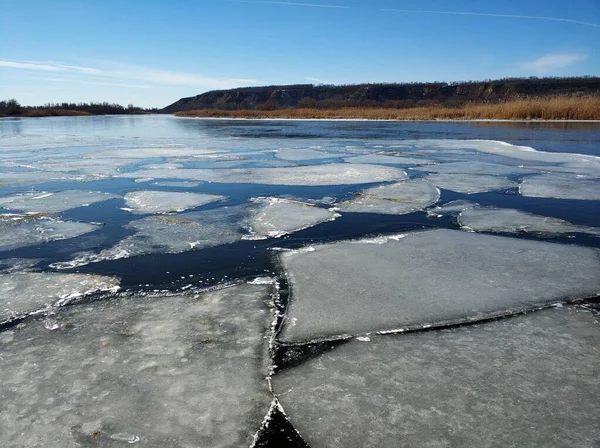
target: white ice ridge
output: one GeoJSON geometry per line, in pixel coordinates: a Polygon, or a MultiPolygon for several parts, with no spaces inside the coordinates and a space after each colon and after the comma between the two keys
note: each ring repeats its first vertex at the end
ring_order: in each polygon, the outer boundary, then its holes
{"type": "Polygon", "coordinates": [[[118,447],[132,443],[136,446],[180,448],[189,447],[249,447],[272,401],[265,378],[268,372],[266,350],[270,313],[264,302],[270,299],[271,285],[250,285],[246,284],[208,292],[161,296],[136,296],[119,299],[110,299],[59,309],[50,321],[30,320],[24,326],[0,333],[0,384],[0,414],[2,447],[40,446],[74,448],[85,446],[118,447]]]}
{"type": "Polygon", "coordinates": [[[187,148],[168,146],[164,147],[130,148],[124,149],[112,149],[96,152],[85,157],[94,158],[102,158],[117,159],[121,158],[138,159],[176,157],[196,157],[221,153],[224,151],[211,149],[195,148],[187,148]]]}
{"type": "Polygon", "coordinates": [[[353,340],[299,366],[275,375],[271,381],[275,392],[295,428],[312,448],[439,447],[499,447],[503,446],[590,447],[600,439],[600,429],[594,416],[600,415],[600,389],[597,384],[600,354],[600,326],[594,313],[578,308],[564,307],[541,311],[479,325],[445,330],[386,336],[371,336],[369,343],[353,340]]]}
{"type": "Polygon", "coordinates": [[[457,216],[464,210],[478,206],[479,204],[475,203],[465,200],[454,200],[439,206],[433,207],[427,210],[427,214],[434,217],[440,217],[446,215],[457,216]]]}
{"type": "Polygon", "coordinates": [[[240,183],[282,185],[304,185],[317,186],[372,183],[406,179],[406,173],[399,168],[361,164],[325,164],[286,168],[258,168],[236,169],[193,169],[167,170],[143,170],[130,173],[123,173],[120,177],[137,178],[151,177],[157,179],[178,179],[199,180],[220,183],[240,183]]]}
{"type": "Polygon", "coordinates": [[[22,247],[44,243],[57,240],[72,238],[97,230],[99,226],[91,224],[71,221],[65,221],[28,214],[0,214],[0,251],[10,250],[22,247]]]}
{"type": "Polygon", "coordinates": [[[431,165],[415,167],[414,170],[433,173],[448,174],[490,175],[497,176],[517,175],[538,174],[539,170],[528,169],[521,166],[475,161],[459,161],[455,162],[441,163],[435,165],[431,165]]]}
{"type": "Polygon", "coordinates": [[[248,223],[251,233],[259,237],[278,237],[304,229],[311,227],[323,222],[335,220],[339,215],[332,211],[309,204],[291,200],[275,198],[258,198],[253,201],[257,208],[253,210],[248,223]]]}
{"type": "Polygon", "coordinates": [[[30,272],[14,272],[12,273],[0,273],[0,322],[16,317],[22,316],[35,311],[57,305],[62,305],[89,294],[100,292],[115,292],[119,287],[119,280],[115,277],[81,274],[38,273],[30,272]]]}
{"type": "Polygon", "coordinates": [[[96,202],[117,198],[118,196],[107,193],[95,191],[73,190],[66,190],[57,192],[35,192],[21,193],[0,198],[0,207],[11,210],[17,210],[33,212],[50,213],[59,213],[69,209],[86,206],[96,202]]]}
{"type": "Polygon", "coordinates": [[[531,176],[525,179],[518,188],[521,195],[531,197],[539,197],[565,199],[588,200],[600,200],[600,179],[581,175],[563,174],[544,174],[536,176],[531,176]]]}
{"type": "Polygon", "coordinates": [[[127,193],[124,198],[127,206],[133,213],[140,214],[144,214],[180,212],[190,208],[195,208],[213,202],[224,199],[223,196],[208,194],[182,192],[147,191],[136,191],[127,193]]]}
{"type": "Polygon", "coordinates": [[[600,228],[572,224],[564,220],[556,218],[548,217],[527,213],[519,210],[513,209],[486,207],[466,207],[459,215],[457,219],[460,226],[467,230],[501,233],[546,233],[550,234],[573,233],[579,232],[600,235],[600,228]]]}
{"type": "Polygon", "coordinates": [[[279,337],[284,342],[298,342],[372,332],[469,321],[547,305],[559,301],[600,295],[600,251],[590,248],[440,229],[431,231],[407,233],[404,238],[387,240],[379,244],[361,244],[362,240],[319,245],[314,245],[312,252],[296,251],[281,252],[279,256],[291,288],[290,304],[287,319],[296,325],[285,325],[279,337]]]}
{"type": "Polygon", "coordinates": [[[489,175],[461,174],[430,174],[425,178],[430,182],[438,187],[456,192],[469,194],[485,192],[497,190],[503,190],[517,188],[518,184],[505,177],[489,175]]]}
{"type": "Polygon", "coordinates": [[[68,269],[99,261],[120,259],[153,253],[178,253],[231,243],[239,240],[248,233],[243,227],[243,223],[247,216],[247,207],[237,206],[187,213],[174,216],[151,216],[131,222],[124,227],[135,231],[135,234],[127,237],[109,249],[105,249],[97,253],[80,253],[71,261],[54,263],[50,266],[59,269],[68,269]]]}
{"type": "Polygon", "coordinates": [[[344,212],[372,213],[387,214],[406,214],[421,210],[435,203],[439,200],[440,194],[439,190],[426,179],[414,179],[367,189],[361,192],[353,199],[337,204],[335,209],[344,212]]]}

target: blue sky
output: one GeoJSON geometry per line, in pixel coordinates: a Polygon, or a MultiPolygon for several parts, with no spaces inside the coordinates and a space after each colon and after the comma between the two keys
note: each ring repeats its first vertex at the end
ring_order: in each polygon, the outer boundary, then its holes
{"type": "Polygon", "coordinates": [[[336,83],[478,80],[511,76],[545,76],[600,75],[600,0],[501,0],[493,2],[480,0],[329,0],[270,1],[214,0],[22,0],[16,1],[0,0],[0,99],[14,98],[27,105],[64,101],[73,102],[106,101],[150,107],[163,107],[185,96],[191,96],[210,90],[243,86],[300,83],[336,83]]]}

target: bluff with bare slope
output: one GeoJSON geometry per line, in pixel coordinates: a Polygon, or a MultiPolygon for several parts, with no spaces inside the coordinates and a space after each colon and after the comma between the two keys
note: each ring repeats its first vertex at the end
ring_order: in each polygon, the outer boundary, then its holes
{"type": "Polygon", "coordinates": [[[600,77],[574,77],[570,78],[511,78],[498,80],[474,81],[451,83],[437,82],[425,83],[385,84],[368,84],[335,86],[325,85],[298,85],[250,87],[227,90],[210,91],[193,97],[183,98],[161,110],[162,113],[173,113],[181,111],[207,109],[238,110],[269,110],[285,108],[306,108],[329,109],[345,107],[407,107],[440,105],[454,107],[473,102],[499,102],[523,97],[600,95],[600,77]]]}

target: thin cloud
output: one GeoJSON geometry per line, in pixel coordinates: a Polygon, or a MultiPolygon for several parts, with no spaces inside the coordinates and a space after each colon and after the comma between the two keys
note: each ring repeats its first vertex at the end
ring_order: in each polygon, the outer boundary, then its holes
{"type": "Polygon", "coordinates": [[[77,66],[51,62],[27,61],[14,61],[0,60],[0,67],[25,70],[53,72],[83,76],[91,76],[124,80],[144,81],[157,84],[187,86],[191,86],[209,89],[224,89],[236,87],[242,84],[255,84],[256,80],[232,78],[217,78],[205,77],[191,74],[167,71],[137,66],[125,66],[115,63],[111,63],[112,67],[107,69],[77,66]]]}
{"type": "Polygon", "coordinates": [[[305,79],[312,82],[319,84],[337,84],[336,82],[332,81],[325,80],[313,77],[306,77],[305,79]]]}
{"type": "Polygon", "coordinates": [[[540,73],[546,73],[554,70],[568,67],[578,62],[584,61],[589,57],[585,54],[575,53],[566,53],[562,54],[548,54],[532,61],[525,62],[521,64],[521,68],[526,71],[540,73]]]}
{"type": "Polygon", "coordinates": [[[266,4],[285,5],[290,6],[313,7],[325,8],[344,9],[350,9],[350,7],[346,6],[333,5],[323,4],[305,3],[291,2],[278,1],[260,0],[228,0],[226,1],[237,3],[243,3],[266,4]]]}
{"type": "Polygon", "coordinates": [[[52,82],[61,83],[73,83],[91,85],[107,86],[116,87],[130,88],[147,89],[155,88],[155,86],[147,85],[131,84],[121,83],[109,82],[94,80],[82,80],[70,78],[44,77],[37,77],[35,78],[29,78],[35,80],[52,82]]]}
{"type": "Polygon", "coordinates": [[[505,18],[522,19],[537,20],[542,20],[549,21],[564,22],[600,28],[600,24],[565,18],[552,17],[509,14],[482,13],[470,12],[441,11],[433,10],[422,10],[400,9],[381,9],[381,11],[394,12],[420,13],[425,14],[435,14],[452,15],[473,16],[492,17],[505,18]]]}

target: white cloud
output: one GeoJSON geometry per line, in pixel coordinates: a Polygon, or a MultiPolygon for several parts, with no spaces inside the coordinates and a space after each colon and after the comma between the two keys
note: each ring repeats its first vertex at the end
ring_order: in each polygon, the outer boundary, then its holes
{"type": "Polygon", "coordinates": [[[485,13],[450,11],[428,10],[395,9],[381,9],[381,11],[431,14],[456,15],[469,16],[492,17],[503,18],[518,19],[537,20],[550,21],[571,23],[581,25],[595,27],[600,27],[600,24],[565,18],[555,17],[508,14],[485,13]]]}
{"type": "Polygon", "coordinates": [[[141,81],[164,85],[191,86],[201,89],[227,89],[246,84],[256,84],[257,80],[234,78],[214,78],[185,73],[174,72],[138,66],[126,66],[111,62],[112,67],[108,69],[77,66],[51,62],[27,61],[14,61],[0,60],[0,67],[25,70],[58,72],[66,74],[73,74],[83,76],[85,81],[85,76],[101,77],[127,81],[141,81]]]}
{"type": "Polygon", "coordinates": [[[554,54],[548,54],[532,61],[525,62],[520,65],[522,70],[538,73],[546,73],[554,70],[568,67],[578,62],[584,61],[589,57],[585,54],[577,53],[556,53],[554,54]]]}
{"type": "Polygon", "coordinates": [[[336,82],[332,81],[330,81],[314,77],[305,77],[305,79],[311,82],[318,84],[329,84],[327,85],[333,84],[337,84],[336,82]]]}

